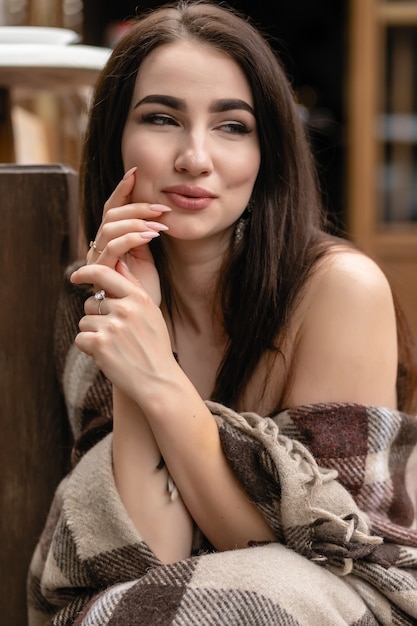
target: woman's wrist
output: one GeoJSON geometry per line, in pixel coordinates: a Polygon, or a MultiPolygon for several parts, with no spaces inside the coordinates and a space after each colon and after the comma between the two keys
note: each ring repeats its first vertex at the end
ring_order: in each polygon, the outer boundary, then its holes
{"type": "Polygon", "coordinates": [[[154,422],[165,421],[166,416],[176,412],[183,407],[188,405],[197,403],[202,407],[203,401],[192,383],[187,376],[175,362],[173,369],[149,379],[144,390],[143,386],[136,395],[138,403],[149,421],[154,422]]]}
{"type": "Polygon", "coordinates": [[[128,394],[133,402],[140,408],[147,419],[154,418],[158,418],[158,415],[165,410],[170,410],[176,402],[180,401],[185,396],[192,393],[198,394],[194,387],[175,359],[173,355],[170,361],[166,360],[161,368],[148,371],[146,377],[136,377],[132,380],[128,394]]]}
{"type": "Polygon", "coordinates": [[[148,421],[143,411],[136,402],[117,387],[113,386],[113,433],[114,445],[118,448],[120,444],[124,449],[131,449],[136,450],[140,446],[142,459],[152,467],[156,467],[160,461],[161,454],[157,445],[148,421]]]}

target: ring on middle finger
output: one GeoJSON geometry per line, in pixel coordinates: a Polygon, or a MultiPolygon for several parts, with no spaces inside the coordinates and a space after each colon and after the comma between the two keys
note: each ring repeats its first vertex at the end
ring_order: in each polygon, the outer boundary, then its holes
{"type": "Polygon", "coordinates": [[[98,291],[94,294],[94,298],[98,301],[98,314],[101,315],[103,314],[101,310],[101,307],[106,296],[106,293],[104,289],[98,291]]]}

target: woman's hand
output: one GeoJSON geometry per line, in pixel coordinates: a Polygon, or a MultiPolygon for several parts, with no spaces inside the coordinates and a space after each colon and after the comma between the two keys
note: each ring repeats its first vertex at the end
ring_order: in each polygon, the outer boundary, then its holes
{"type": "Polygon", "coordinates": [[[130,196],[135,183],[136,167],[127,172],[105,204],[103,212],[103,218],[94,242],[90,242],[90,248],[87,255],[87,264],[96,263],[116,269],[119,261],[123,261],[134,278],[140,282],[155,303],[159,306],[161,298],[159,279],[148,244],[154,238],[159,236],[161,232],[167,230],[166,226],[158,221],[170,208],[163,205],[144,203],[130,203],[130,196]]]}
{"type": "Polygon", "coordinates": [[[117,261],[115,269],[102,264],[85,265],[72,274],[71,281],[77,284],[88,283],[97,285],[104,290],[106,295],[99,308],[99,303],[93,295],[87,299],[84,306],[86,314],[80,321],[79,326],[80,332],[75,339],[75,343],[81,351],[93,357],[97,365],[115,386],[141,405],[148,393],[152,393],[153,383],[158,383],[179,368],[173,355],[168,330],[160,309],[144,287],[132,274],[124,261],[117,261]]]}

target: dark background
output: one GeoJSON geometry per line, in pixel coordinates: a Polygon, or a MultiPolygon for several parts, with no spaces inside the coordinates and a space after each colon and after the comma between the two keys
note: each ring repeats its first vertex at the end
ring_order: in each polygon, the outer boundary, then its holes
{"type": "MultiPolygon", "coordinates": [[[[270,0],[229,0],[229,5],[250,16],[254,24],[260,27],[282,58],[289,77],[298,95],[299,102],[306,107],[308,129],[322,185],[323,199],[333,225],[343,229],[345,224],[345,84],[347,53],[347,0],[276,0],[272,5],[270,0]]],[[[94,45],[109,45],[109,26],[135,16],[145,10],[159,6],[166,3],[149,0],[117,0],[84,0],[85,23],[84,42],[94,45]]]]}

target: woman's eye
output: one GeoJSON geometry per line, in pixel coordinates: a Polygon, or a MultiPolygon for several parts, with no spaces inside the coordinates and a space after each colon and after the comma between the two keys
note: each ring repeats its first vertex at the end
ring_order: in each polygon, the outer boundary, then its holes
{"type": "Polygon", "coordinates": [[[163,114],[146,114],[148,115],[143,115],[141,119],[142,123],[152,124],[157,125],[177,125],[177,122],[171,117],[167,115],[163,114]]]}
{"type": "Polygon", "coordinates": [[[228,122],[220,125],[220,129],[228,133],[235,134],[247,134],[251,132],[251,131],[245,124],[238,122],[228,122]]]}

